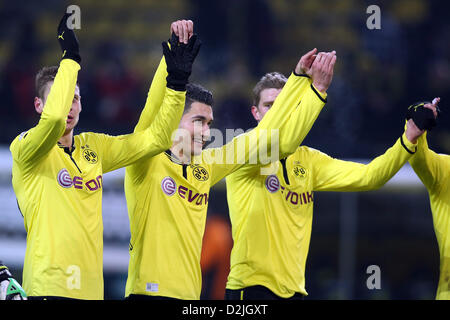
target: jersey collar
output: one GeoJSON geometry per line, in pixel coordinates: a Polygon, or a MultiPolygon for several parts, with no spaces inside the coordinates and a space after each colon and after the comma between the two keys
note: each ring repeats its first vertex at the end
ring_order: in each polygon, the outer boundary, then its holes
{"type": "Polygon", "coordinates": [[[58,141],[57,144],[58,147],[64,149],[64,153],[65,152],[71,155],[75,149],[74,137],[72,137],[72,144],[71,148],[65,146],[58,141]]]}
{"type": "Polygon", "coordinates": [[[169,149],[164,152],[165,154],[169,159],[171,161],[176,164],[182,165],[183,164],[179,158],[178,160],[178,157],[174,154],[172,153],[170,149],[169,149]]]}

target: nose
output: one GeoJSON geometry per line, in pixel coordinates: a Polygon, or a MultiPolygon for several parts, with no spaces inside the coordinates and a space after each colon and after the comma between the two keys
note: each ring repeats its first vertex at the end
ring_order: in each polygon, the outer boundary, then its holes
{"type": "Polygon", "coordinates": [[[210,126],[208,124],[204,124],[203,127],[202,131],[202,135],[204,139],[204,140],[208,140],[210,136],[210,126]]]}

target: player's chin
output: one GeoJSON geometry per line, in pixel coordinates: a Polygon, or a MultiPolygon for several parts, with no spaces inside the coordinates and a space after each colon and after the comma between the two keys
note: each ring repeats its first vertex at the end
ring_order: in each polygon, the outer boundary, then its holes
{"type": "Polygon", "coordinates": [[[76,126],[78,121],[74,120],[76,119],[71,119],[66,122],[66,126],[65,133],[67,133],[73,130],[76,126]]]}
{"type": "Polygon", "coordinates": [[[203,149],[203,145],[202,143],[194,142],[193,141],[192,148],[192,154],[195,155],[199,155],[201,154],[203,149]]]}

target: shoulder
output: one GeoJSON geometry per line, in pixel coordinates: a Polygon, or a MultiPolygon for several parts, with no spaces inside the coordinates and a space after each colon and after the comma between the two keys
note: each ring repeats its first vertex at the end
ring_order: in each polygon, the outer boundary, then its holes
{"type": "Polygon", "coordinates": [[[77,145],[77,143],[81,145],[88,143],[95,144],[101,146],[104,141],[109,137],[107,134],[91,132],[84,132],[74,136],[74,140],[77,145]]]}
{"type": "Polygon", "coordinates": [[[10,145],[10,150],[13,155],[15,154],[17,147],[17,146],[20,142],[24,140],[28,134],[29,132],[29,130],[22,132],[17,136],[14,138],[10,145]]]}
{"type": "Polygon", "coordinates": [[[299,146],[294,154],[300,156],[308,155],[309,156],[328,156],[327,154],[317,149],[310,147],[302,145],[303,146],[299,146]]]}

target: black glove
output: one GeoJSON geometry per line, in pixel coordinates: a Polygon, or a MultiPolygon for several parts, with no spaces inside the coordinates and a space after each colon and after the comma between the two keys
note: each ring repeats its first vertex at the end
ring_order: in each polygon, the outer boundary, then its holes
{"type": "MultiPolygon", "coordinates": [[[[434,127],[436,126],[437,122],[435,117],[433,111],[428,108],[423,107],[426,104],[432,104],[428,101],[424,101],[422,102],[417,102],[408,107],[406,118],[407,120],[412,119],[416,125],[420,130],[426,130],[430,131],[434,127]]],[[[439,116],[439,108],[437,108],[438,114],[439,116]]]]}
{"type": "Polygon", "coordinates": [[[67,27],[67,21],[71,14],[66,13],[62,18],[59,24],[57,31],[58,40],[62,51],[62,59],[71,59],[79,63],[81,62],[81,57],[79,53],[79,44],[76,36],[73,30],[67,27]]]}
{"type": "Polygon", "coordinates": [[[0,261],[0,300],[27,300],[27,296],[23,289],[17,281],[13,279],[11,274],[6,266],[4,266],[0,261]]]}
{"type": "Polygon", "coordinates": [[[167,66],[168,77],[166,78],[167,82],[167,87],[179,91],[185,91],[192,68],[193,63],[201,47],[201,43],[196,34],[192,35],[187,44],[179,43],[178,35],[177,37],[173,32],[170,41],[169,39],[170,49],[166,41],[162,43],[163,51],[167,66]]]}

